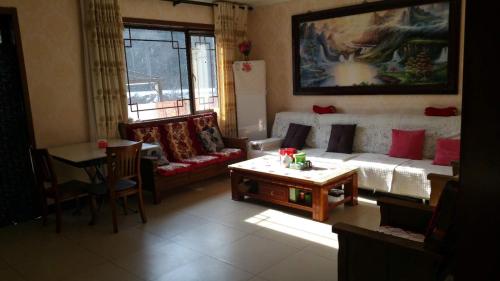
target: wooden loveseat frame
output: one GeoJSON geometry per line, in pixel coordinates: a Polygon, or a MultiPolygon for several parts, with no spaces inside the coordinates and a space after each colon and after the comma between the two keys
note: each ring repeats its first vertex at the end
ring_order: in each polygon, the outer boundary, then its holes
{"type": "MultiPolygon", "coordinates": [[[[167,176],[161,175],[156,172],[158,165],[158,160],[153,158],[143,157],[141,165],[143,188],[152,192],[154,203],[157,204],[161,202],[163,196],[174,189],[196,182],[220,175],[228,174],[228,165],[238,162],[243,161],[247,159],[247,148],[248,138],[235,138],[223,137],[224,147],[231,148],[236,148],[241,149],[243,153],[239,158],[217,163],[202,167],[198,167],[193,170],[173,175],[167,176]]],[[[126,124],[124,123],[119,124],[119,129],[121,138],[126,139],[130,139],[129,130],[137,128],[143,128],[159,126],[170,123],[181,122],[200,117],[212,116],[217,121],[216,113],[203,114],[187,116],[158,120],[126,124]]]]}

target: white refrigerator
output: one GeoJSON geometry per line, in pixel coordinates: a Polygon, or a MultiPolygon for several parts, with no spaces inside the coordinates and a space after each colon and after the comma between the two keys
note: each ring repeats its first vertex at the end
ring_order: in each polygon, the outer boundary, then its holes
{"type": "Polygon", "coordinates": [[[254,140],[267,138],[266,96],[266,74],[265,61],[261,60],[256,60],[252,61],[234,61],[233,68],[235,87],[238,129],[238,133],[240,137],[247,137],[251,140],[254,140]]]}

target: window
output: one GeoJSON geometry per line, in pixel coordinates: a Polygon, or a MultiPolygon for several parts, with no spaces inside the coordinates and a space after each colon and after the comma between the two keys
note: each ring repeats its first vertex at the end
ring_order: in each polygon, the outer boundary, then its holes
{"type": "Polygon", "coordinates": [[[124,40],[126,64],[126,82],[128,97],[128,116],[134,120],[146,120],[179,116],[209,110],[216,110],[218,106],[217,82],[215,54],[215,41],[213,35],[191,30],[178,30],[147,28],[126,26],[124,30],[124,40]]]}

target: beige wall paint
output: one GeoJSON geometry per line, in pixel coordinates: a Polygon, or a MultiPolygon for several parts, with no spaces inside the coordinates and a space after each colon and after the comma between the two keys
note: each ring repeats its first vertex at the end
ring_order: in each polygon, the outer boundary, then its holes
{"type": "MultiPolygon", "coordinates": [[[[248,36],[253,44],[251,59],[262,59],[266,61],[267,67],[267,87],[268,91],[267,102],[267,109],[269,126],[273,122],[275,113],[286,110],[295,111],[311,111],[314,104],[323,105],[335,105],[341,112],[360,113],[375,113],[398,112],[422,113],[426,106],[455,106],[461,109],[462,75],[462,63],[460,63],[460,82],[458,95],[389,95],[367,96],[294,96],[293,91],[292,64],[291,16],[304,13],[350,5],[359,4],[363,2],[359,0],[295,0],[273,5],[255,7],[253,11],[249,13],[248,36]]],[[[460,58],[462,62],[463,52],[463,31],[462,33],[460,58]]],[[[463,11],[465,8],[465,1],[463,1],[463,11]]],[[[462,32],[464,21],[462,17],[462,32]]]]}
{"type": "MultiPolygon", "coordinates": [[[[84,72],[82,60],[82,48],[79,0],[0,0],[0,7],[13,7],[17,8],[22,41],[36,142],[38,147],[49,147],[73,143],[89,141],[88,116],[85,88],[84,72]]],[[[213,24],[213,13],[210,7],[187,5],[179,5],[174,8],[170,2],[155,0],[120,0],[122,15],[126,17],[209,24],[213,24]]],[[[82,170],[68,166],[56,161],[56,170],[60,180],[64,181],[74,178],[86,180],[86,176],[82,170]]]]}
{"type": "Polygon", "coordinates": [[[78,9],[78,1],[73,1],[0,0],[0,7],[16,7],[18,15],[31,105],[36,140],[38,145],[42,147],[75,142],[80,142],[88,139],[88,132],[87,111],[84,94],[84,85],[82,71],[80,29],[78,9]]]}
{"type": "MultiPolygon", "coordinates": [[[[82,60],[82,50],[81,29],[78,0],[0,0],[0,7],[16,7],[19,18],[31,105],[36,140],[39,147],[47,147],[65,144],[88,141],[88,116],[85,92],[85,84],[82,60]]],[[[120,0],[122,15],[128,17],[213,24],[213,13],[210,7],[187,5],[179,5],[174,8],[170,2],[155,0],[120,0]]]]}

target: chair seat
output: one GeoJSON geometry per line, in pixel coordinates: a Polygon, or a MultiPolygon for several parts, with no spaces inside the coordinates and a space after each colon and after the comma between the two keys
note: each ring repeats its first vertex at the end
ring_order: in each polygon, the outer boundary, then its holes
{"type": "MultiPolygon", "coordinates": [[[[59,193],[61,197],[60,199],[64,199],[69,198],[76,197],[87,192],[92,185],[88,183],[82,181],[76,180],[72,180],[58,185],[59,193]]],[[[45,191],[47,196],[50,197],[54,197],[54,188],[50,188],[45,191]]]]}
{"type": "MultiPolygon", "coordinates": [[[[92,194],[99,195],[104,195],[108,193],[108,188],[106,183],[102,183],[100,184],[96,184],[92,185],[88,188],[88,192],[92,194]]],[[[116,184],[116,189],[114,190],[118,191],[116,192],[136,187],[137,185],[136,181],[130,180],[118,180],[116,184]]]]}

